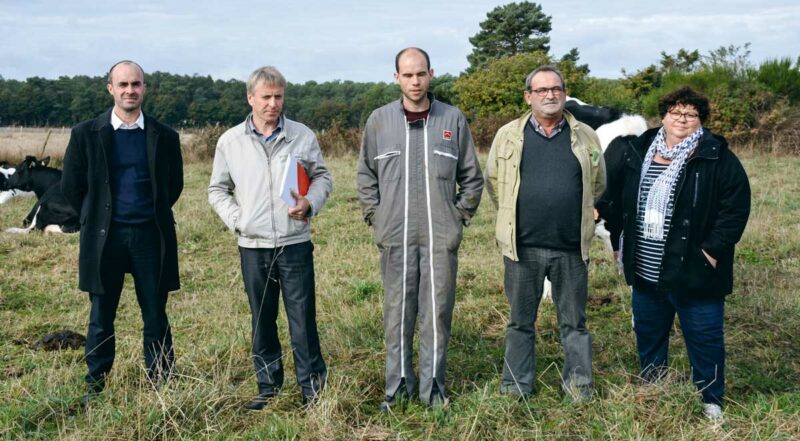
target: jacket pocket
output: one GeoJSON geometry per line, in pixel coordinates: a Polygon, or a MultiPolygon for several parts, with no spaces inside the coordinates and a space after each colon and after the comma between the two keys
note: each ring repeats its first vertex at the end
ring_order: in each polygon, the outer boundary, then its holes
{"type": "Polygon", "coordinates": [[[455,177],[458,158],[458,153],[455,147],[444,143],[440,143],[434,147],[433,156],[437,178],[442,179],[455,181],[455,177]]]}
{"type": "Polygon", "coordinates": [[[449,213],[450,211],[451,224],[445,230],[446,246],[449,251],[457,251],[463,238],[463,218],[457,207],[453,203],[448,203],[449,213]]]}
{"type": "Polygon", "coordinates": [[[383,182],[394,181],[399,179],[401,174],[401,157],[402,155],[398,144],[392,149],[382,153],[375,157],[374,158],[377,166],[378,176],[378,181],[383,182]]]}
{"type": "Polygon", "coordinates": [[[711,288],[717,275],[717,271],[708,260],[699,246],[692,244],[689,248],[685,262],[685,273],[686,277],[685,282],[688,291],[703,291],[711,288]]]}

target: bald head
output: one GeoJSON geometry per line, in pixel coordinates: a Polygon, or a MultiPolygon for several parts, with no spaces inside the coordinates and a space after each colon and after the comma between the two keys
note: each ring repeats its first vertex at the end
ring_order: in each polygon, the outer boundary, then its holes
{"type": "Polygon", "coordinates": [[[396,55],[395,62],[396,72],[399,72],[399,67],[401,59],[406,55],[414,55],[419,54],[423,56],[425,60],[426,66],[426,70],[430,70],[430,59],[428,54],[423,50],[419,48],[415,47],[409,47],[404,49],[403,49],[396,55]]]}
{"type": "Polygon", "coordinates": [[[141,74],[142,78],[144,78],[144,72],[141,66],[137,63],[133,61],[129,60],[123,60],[114,64],[109,70],[107,76],[107,83],[112,85],[113,81],[113,75],[115,71],[120,66],[133,66],[139,70],[141,74]]]}

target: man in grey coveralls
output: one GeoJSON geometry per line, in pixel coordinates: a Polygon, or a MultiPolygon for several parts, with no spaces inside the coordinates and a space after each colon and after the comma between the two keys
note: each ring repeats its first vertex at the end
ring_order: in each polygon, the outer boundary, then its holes
{"type": "Polygon", "coordinates": [[[397,54],[395,79],[402,91],[402,98],[375,110],[366,123],[358,166],[357,185],[365,221],[374,227],[374,243],[380,250],[381,273],[384,287],[384,332],[387,352],[385,398],[380,410],[387,411],[396,403],[396,393],[413,395],[416,380],[412,364],[412,345],[417,314],[420,320],[419,397],[427,405],[446,405],[445,381],[446,357],[454,304],[458,249],[462,238],[462,226],[467,225],[478,207],[483,187],[483,178],[466,118],[458,109],[438,101],[428,91],[433,72],[427,54],[419,48],[407,48],[397,54]]]}

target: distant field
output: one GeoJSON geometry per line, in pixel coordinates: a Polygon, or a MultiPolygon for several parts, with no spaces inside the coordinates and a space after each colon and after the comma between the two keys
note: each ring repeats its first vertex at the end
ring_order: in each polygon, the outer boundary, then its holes
{"type": "MultiPolygon", "coordinates": [[[[49,156],[57,163],[61,162],[69,140],[71,128],[67,127],[55,128],[0,127],[0,161],[7,161],[12,164],[18,164],[26,155],[41,156],[49,156]],[[51,136],[48,138],[48,131],[51,136]]],[[[181,131],[181,139],[184,144],[191,142],[193,135],[190,131],[181,131]]]]}
{"type": "MultiPolygon", "coordinates": [[[[278,320],[286,358],[286,382],[283,391],[262,413],[246,413],[241,406],[257,392],[249,352],[250,319],[233,235],[224,228],[205,200],[211,165],[200,163],[186,165],[186,189],[176,208],[183,289],[171,295],[168,307],[175,337],[178,375],[157,393],[143,383],[140,312],[128,279],[116,322],[118,355],[106,392],[89,411],[77,411],[85,368],[82,349],[43,353],[27,346],[47,333],[69,328],[85,334],[89,307],[87,296],[76,289],[78,236],[0,235],[0,439],[233,439],[384,440],[407,439],[475,440],[572,439],[800,439],[800,166],[800,158],[749,156],[744,160],[754,191],[752,219],[737,251],[736,288],[726,307],[726,338],[728,355],[726,421],[716,429],[702,417],[698,394],[693,387],[680,329],[676,324],[670,347],[672,372],[661,385],[642,386],[636,376],[638,365],[631,325],[630,294],[599,242],[594,245],[590,281],[589,327],[592,333],[597,397],[589,404],[573,405],[563,398],[557,383],[563,362],[554,310],[548,303],[541,307],[537,337],[537,394],[525,403],[498,393],[508,307],[502,288],[502,261],[493,239],[494,209],[486,196],[462,244],[447,380],[453,401],[447,411],[428,411],[415,400],[392,416],[378,413],[383,384],[382,288],[378,272],[378,255],[356,202],[354,156],[329,160],[334,177],[334,195],[313,223],[321,345],[331,374],[320,405],[308,411],[299,410],[300,396],[294,377],[283,311],[278,320]]],[[[17,200],[0,207],[0,229],[19,225],[33,201],[17,200]]]]}

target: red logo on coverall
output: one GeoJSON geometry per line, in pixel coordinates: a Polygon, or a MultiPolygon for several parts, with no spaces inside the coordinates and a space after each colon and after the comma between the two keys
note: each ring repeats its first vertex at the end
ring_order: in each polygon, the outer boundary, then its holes
{"type": "Polygon", "coordinates": [[[450,141],[452,137],[452,132],[449,130],[443,130],[443,139],[446,140],[450,141]]]}

